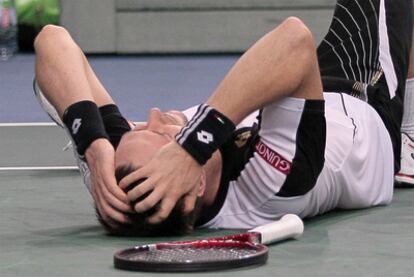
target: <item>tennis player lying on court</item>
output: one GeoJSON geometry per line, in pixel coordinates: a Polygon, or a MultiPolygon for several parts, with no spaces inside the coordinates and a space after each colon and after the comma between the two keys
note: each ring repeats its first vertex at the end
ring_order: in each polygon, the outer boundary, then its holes
{"type": "Polygon", "coordinates": [[[340,0],[337,5],[329,33],[317,49],[310,31],[298,18],[289,18],[254,44],[232,68],[205,104],[184,112],[173,111],[164,113],[155,108],[150,111],[147,123],[134,126],[124,119],[111,98],[93,72],[82,52],[63,28],[52,26],[45,27],[36,39],[35,45],[37,57],[35,90],[45,110],[69,132],[74,143],[82,172],[93,196],[101,223],[113,234],[155,235],[163,233],[188,233],[196,226],[215,228],[249,228],[276,220],[286,213],[294,213],[304,218],[322,214],[335,208],[354,209],[388,204],[392,200],[394,175],[399,169],[401,136],[400,128],[412,33],[411,22],[412,0],[340,0]],[[115,179],[115,169],[119,183],[115,179]]]}

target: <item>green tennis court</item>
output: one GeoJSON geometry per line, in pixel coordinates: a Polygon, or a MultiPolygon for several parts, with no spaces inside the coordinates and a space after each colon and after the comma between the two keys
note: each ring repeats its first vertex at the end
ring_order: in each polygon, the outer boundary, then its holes
{"type": "MultiPolygon", "coordinates": [[[[159,241],[167,241],[190,238],[164,237],[155,239],[141,238],[124,238],[107,236],[95,218],[92,201],[77,172],[71,168],[73,164],[70,150],[63,153],[62,149],[66,144],[63,130],[53,126],[0,126],[2,142],[0,146],[0,205],[1,209],[0,222],[0,276],[145,276],[162,274],[134,273],[121,271],[113,268],[112,258],[115,251],[138,244],[159,241]],[[22,170],[21,166],[28,167],[64,167],[64,170],[22,170]]],[[[252,268],[199,274],[209,276],[281,276],[411,276],[414,269],[413,263],[414,225],[412,218],[414,211],[414,189],[397,189],[391,206],[355,211],[337,211],[305,221],[305,233],[300,239],[287,241],[270,246],[269,260],[265,266],[252,268]]],[[[189,237],[198,238],[231,233],[231,231],[215,231],[199,230],[189,237]]]]}

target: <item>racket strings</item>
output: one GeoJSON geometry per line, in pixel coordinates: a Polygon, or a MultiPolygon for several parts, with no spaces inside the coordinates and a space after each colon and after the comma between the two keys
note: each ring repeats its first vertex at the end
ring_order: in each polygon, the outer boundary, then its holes
{"type": "Polygon", "coordinates": [[[133,254],[129,257],[129,261],[161,262],[169,262],[173,263],[182,262],[186,263],[195,262],[204,262],[226,260],[232,260],[245,258],[254,255],[258,252],[255,248],[244,247],[246,248],[238,247],[227,247],[213,246],[211,247],[199,247],[195,248],[191,247],[180,247],[164,248],[151,251],[146,251],[133,254]]]}

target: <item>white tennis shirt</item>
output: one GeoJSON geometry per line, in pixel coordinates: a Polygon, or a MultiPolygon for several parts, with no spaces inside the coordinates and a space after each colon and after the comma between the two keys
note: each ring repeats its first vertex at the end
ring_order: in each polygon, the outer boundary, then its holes
{"type": "MultiPolygon", "coordinates": [[[[287,213],[294,213],[302,218],[311,217],[338,208],[346,209],[363,208],[391,203],[393,192],[393,156],[391,139],[380,117],[369,104],[345,94],[337,93],[324,93],[325,103],[326,135],[326,143],[323,166],[311,188],[302,195],[284,196],[277,195],[285,183],[290,170],[293,166],[295,154],[298,150],[297,134],[307,128],[311,135],[316,126],[305,126],[299,127],[302,120],[305,103],[303,99],[288,98],[268,106],[263,109],[259,132],[259,138],[255,143],[252,156],[248,159],[236,179],[229,181],[223,202],[215,204],[217,212],[206,222],[202,222],[202,227],[213,228],[250,228],[276,220],[287,213]]],[[[256,120],[258,113],[254,113],[245,119],[238,127],[251,126],[256,120]]],[[[194,114],[195,107],[184,112],[189,118],[194,114]]],[[[307,160],[305,148],[305,161],[312,165],[313,160],[307,160]]],[[[302,183],[293,184],[300,190],[302,183]]]]}

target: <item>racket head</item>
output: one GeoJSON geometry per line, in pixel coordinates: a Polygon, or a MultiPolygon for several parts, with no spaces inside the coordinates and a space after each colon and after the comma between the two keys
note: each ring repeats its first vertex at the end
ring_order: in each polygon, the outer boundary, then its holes
{"type": "Polygon", "coordinates": [[[166,243],[138,246],[121,250],[114,255],[114,264],[115,268],[133,271],[156,272],[188,272],[211,271],[231,269],[256,265],[260,265],[266,263],[268,256],[268,249],[265,245],[236,241],[220,241],[204,240],[199,241],[180,243],[166,243]]]}

